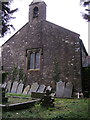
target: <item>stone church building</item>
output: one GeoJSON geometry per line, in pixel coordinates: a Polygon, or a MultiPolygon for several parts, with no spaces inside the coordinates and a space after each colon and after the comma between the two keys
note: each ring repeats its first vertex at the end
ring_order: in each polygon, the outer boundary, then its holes
{"type": "MultiPolygon", "coordinates": [[[[2,45],[2,62],[3,70],[10,73],[13,69],[15,65],[18,66],[19,69],[22,68],[27,77],[27,81],[25,81],[26,84],[30,84],[30,86],[33,82],[37,82],[40,84],[50,85],[54,87],[56,81],[61,80],[66,82],[71,81],[74,87],[74,90],[82,90],[82,67],[86,56],[88,56],[82,41],[79,37],[80,37],[80,35],[74,32],[59,26],[50,22],[46,20],[46,5],[44,1],[38,0],[40,1],[33,0],[29,7],[29,21],[18,31],[8,40],[2,45]]],[[[9,80],[11,79],[9,75],[9,80]]]]}

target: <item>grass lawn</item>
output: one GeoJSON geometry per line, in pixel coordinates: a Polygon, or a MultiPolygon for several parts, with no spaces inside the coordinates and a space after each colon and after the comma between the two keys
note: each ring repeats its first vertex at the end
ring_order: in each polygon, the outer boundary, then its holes
{"type": "Polygon", "coordinates": [[[38,118],[40,118],[40,120],[44,120],[42,119],[49,120],[64,120],[65,118],[68,119],[66,118],[70,119],[69,118],[83,119],[87,120],[87,119],[89,120],[90,118],[89,111],[90,103],[90,99],[64,99],[56,98],[54,103],[55,105],[55,107],[51,108],[42,108],[40,104],[41,103],[35,104],[36,105],[31,108],[22,110],[13,111],[3,112],[2,114],[3,118],[36,118],[35,120],[38,118]]]}

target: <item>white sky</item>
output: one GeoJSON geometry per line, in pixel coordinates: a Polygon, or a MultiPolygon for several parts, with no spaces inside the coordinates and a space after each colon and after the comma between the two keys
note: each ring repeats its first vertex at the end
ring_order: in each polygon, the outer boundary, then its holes
{"type": "MultiPolygon", "coordinates": [[[[86,49],[88,52],[88,24],[82,17],[80,12],[84,9],[80,7],[80,0],[44,0],[47,5],[47,20],[58,25],[68,29],[77,33],[80,34],[80,38],[82,39],[86,49]]],[[[15,13],[14,12],[14,17],[15,15],[16,19],[11,20],[11,22],[14,26],[16,30],[16,31],[12,31],[12,33],[8,35],[4,38],[1,40],[0,41],[0,45],[2,45],[2,43],[3,43],[11,36],[24,25],[28,22],[28,16],[29,4],[33,1],[31,0],[14,0],[14,1],[11,6],[12,9],[17,8],[19,8],[19,11],[15,13]]]]}

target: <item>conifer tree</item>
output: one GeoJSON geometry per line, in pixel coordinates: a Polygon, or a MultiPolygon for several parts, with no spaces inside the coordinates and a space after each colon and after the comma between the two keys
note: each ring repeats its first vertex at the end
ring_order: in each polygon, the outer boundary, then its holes
{"type": "Polygon", "coordinates": [[[81,5],[85,7],[85,13],[82,14],[83,18],[89,22],[90,22],[90,7],[89,9],[90,5],[90,0],[80,0],[81,5]]]}
{"type": "Polygon", "coordinates": [[[14,19],[16,17],[12,17],[12,14],[18,10],[17,8],[13,10],[10,9],[10,2],[1,2],[0,0],[0,37],[3,37],[5,34],[6,33],[11,30],[10,29],[10,28],[14,28],[12,24],[10,24],[10,19],[14,19]]]}

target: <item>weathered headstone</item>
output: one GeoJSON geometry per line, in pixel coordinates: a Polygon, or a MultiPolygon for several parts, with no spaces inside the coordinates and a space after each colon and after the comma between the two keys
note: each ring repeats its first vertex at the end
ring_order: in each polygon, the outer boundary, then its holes
{"type": "Polygon", "coordinates": [[[16,93],[18,85],[18,82],[16,81],[14,82],[13,83],[13,87],[12,85],[11,93],[16,93]]]}
{"type": "Polygon", "coordinates": [[[23,90],[24,84],[22,83],[21,82],[18,86],[17,90],[17,94],[21,94],[23,90]]]}
{"type": "Polygon", "coordinates": [[[30,85],[27,85],[24,90],[23,93],[24,94],[28,94],[30,87],[30,85]]]}
{"type": "Polygon", "coordinates": [[[51,86],[47,86],[46,90],[52,91],[52,87],[51,86]]]}
{"type": "Polygon", "coordinates": [[[59,81],[61,82],[57,82],[56,89],[56,97],[63,97],[64,93],[65,82],[59,81]]]}
{"type": "Polygon", "coordinates": [[[37,93],[43,93],[46,87],[43,83],[42,86],[41,84],[38,90],[37,93]]]}
{"type": "Polygon", "coordinates": [[[38,83],[37,82],[32,84],[29,92],[27,93],[31,95],[32,92],[37,92],[37,90],[39,87],[38,83]]]}
{"type": "Polygon", "coordinates": [[[73,86],[71,82],[67,82],[66,85],[65,89],[64,90],[64,97],[69,98],[71,98],[73,86]]]}
{"type": "Polygon", "coordinates": [[[9,92],[10,92],[12,83],[13,82],[9,81],[7,82],[6,91],[9,92]]]}
{"type": "Polygon", "coordinates": [[[6,88],[7,84],[6,81],[3,85],[2,83],[2,87],[5,88],[6,88]]]}

